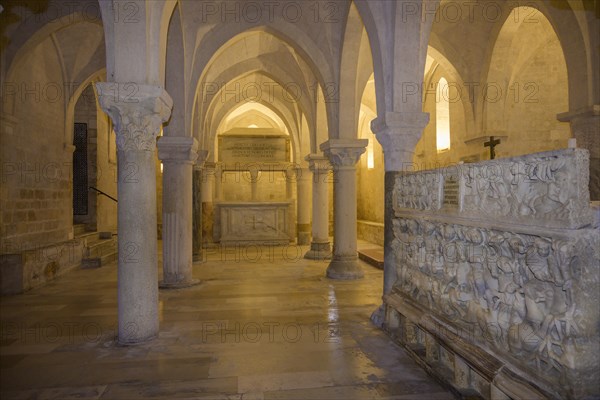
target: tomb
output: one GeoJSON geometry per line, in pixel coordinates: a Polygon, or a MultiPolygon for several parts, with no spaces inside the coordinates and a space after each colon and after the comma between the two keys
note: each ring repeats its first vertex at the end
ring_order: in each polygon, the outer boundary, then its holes
{"type": "Polygon", "coordinates": [[[452,168],[409,173],[398,173],[395,177],[390,225],[392,231],[390,249],[394,255],[393,288],[385,297],[385,329],[409,350],[418,361],[465,395],[473,391],[486,398],[583,398],[594,394],[599,380],[600,292],[598,217],[590,206],[588,189],[589,153],[581,148],[556,151],[456,166],[452,168]]]}

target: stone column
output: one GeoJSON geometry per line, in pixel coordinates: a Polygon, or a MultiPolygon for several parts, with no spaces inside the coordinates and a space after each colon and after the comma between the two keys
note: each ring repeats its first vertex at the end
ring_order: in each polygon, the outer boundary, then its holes
{"type": "Polygon", "coordinates": [[[284,172],[285,177],[286,181],[286,200],[289,204],[288,211],[288,231],[287,233],[290,239],[290,242],[295,242],[297,234],[296,229],[296,220],[297,214],[296,205],[296,201],[294,198],[293,188],[295,183],[297,182],[297,171],[294,164],[290,162],[287,166],[284,172]]]}
{"type": "Polygon", "coordinates": [[[140,343],[157,337],[159,328],[158,307],[157,231],[156,202],[156,175],[155,158],[156,140],[162,123],[168,119],[172,108],[172,101],[166,91],[160,87],[140,84],[96,83],[100,106],[112,119],[116,134],[118,169],[118,289],[118,342],[125,345],[140,343]],[[136,91],[132,93],[131,86],[135,86],[136,91]]]}
{"type": "MultiPolygon", "coordinates": [[[[382,146],[384,153],[385,172],[384,239],[384,268],[383,291],[384,295],[389,293],[397,279],[397,266],[396,255],[392,245],[394,239],[393,226],[394,213],[393,208],[393,191],[397,172],[411,171],[415,147],[429,121],[429,114],[421,112],[389,112],[383,113],[371,122],[371,129],[382,146]]],[[[377,326],[382,327],[385,319],[386,312],[384,303],[371,314],[371,321],[377,326]]]]}
{"type": "Polygon", "coordinates": [[[202,231],[203,217],[202,212],[203,178],[203,167],[202,163],[198,163],[193,167],[192,188],[192,202],[193,206],[192,215],[192,259],[194,263],[202,260],[202,242],[203,236],[202,231]]]}
{"type": "Polygon", "coordinates": [[[223,171],[222,164],[220,163],[215,163],[215,196],[214,198],[216,202],[221,201],[222,201],[223,197],[222,184],[222,177],[223,171]]]}
{"type": "Polygon", "coordinates": [[[365,151],[369,140],[363,139],[330,139],[319,147],[329,159],[333,167],[334,175],[334,247],[333,256],[326,273],[329,278],[336,279],[359,279],[363,277],[363,273],[358,264],[357,247],[357,210],[356,187],[356,164],[361,156],[365,151]]]}
{"type": "Polygon", "coordinates": [[[331,257],[331,250],[329,240],[329,213],[328,184],[329,174],[331,166],[326,157],[318,154],[311,154],[305,158],[309,163],[309,168],[313,175],[312,186],[312,236],[311,247],[304,257],[308,259],[327,259],[331,257]]]}
{"type": "MultiPolygon", "coordinates": [[[[160,283],[160,288],[181,288],[191,286],[198,283],[192,276],[193,238],[193,213],[192,192],[193,182],[192,177],[194,164],[198,156],[197,148],[198,144],[194,138],[188,137],[164,136],[158,140],[158,154],[163,163],[163,279],[160,283]]],[[[207,152],[202,150],[199,161],[203,164],[207,152]]]]}
{"type": "Polygon", "coordinates": [[[297,168],[297,175],[297,243],[299,245],[306,245],[310,244],[311,230],[311,191],[310,180],[311,174],[308,168],[297,168]]]}
{"type": "Polygon", "coordinates": [[[290,164],[286,169],[284,173],[286,178],[286,199],[291,201],[293,198],[293,185],[296,180],[296,176],[297,172],[294,167],[293,169],[293,164],[290,164]]]}
{"type": "Polygon", "coordinates": [[[576,139],[577,147],[587,149],[590,154],[589,183],[590,200],[595,201],[600,200],[600,105],[595,105],[579,112],[560,114],[558,120],[565,122],[570,121],[572,135],[576,139]]]}
{"type": "Polygon", "coordinates": [[[201,206],[202,212],[201,231],[201,245],[203,248],[208,247],[214,247],[215,245],[213,238],[214,210],[215,174],[215,162],[204,163],[201,186],[201,206]]]}
{"type": "Polygon", "coordinates": [[[215,163],[211,162],[205,162],[202,168],[201,193],[201,199],[202,203],[212,203],[214,199],[215,172],[215,163]]]}
{"type": "Polygon", "coordinates": [[[398,172],[412,170],[412,165],[415,147],[429,121],[429,114],[421,112],[406,112],[402,113],[387,113],[371,122],[371,129],[383,147],[385,168],[385,203],[384,220],[385,224],[384,243],[384,294],[388,294],[397,279],[395,254],[391,246],[394,238],[392,221],[394,217],[393,206],[393,192],[395,177],[398,172]]]}
{"type": "MultiPolygon", "coordinates": [[[[204,222],[203,200],[205,195],[204,192],[208,191],[205,186],[204,182],[206,178],[204,161],[208,155],[208,150],[198,150],[198,158],[193,169],[193,220],[192,235],[193,247],[192,258],[193,262],[201,261],[204,236],[203,230],[204,222]]],[[[210,194],[212,197],[212,190],[210,190],[210,194]]]]}

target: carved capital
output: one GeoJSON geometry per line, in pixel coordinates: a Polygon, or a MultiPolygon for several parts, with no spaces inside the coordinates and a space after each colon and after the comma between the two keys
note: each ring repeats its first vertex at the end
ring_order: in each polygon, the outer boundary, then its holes
{"type": "Polygon", "coordinates": [[[353,168],[360,158],[360,157],[365,151],[369,141],[366,139],[331,139],[326,142],[322,143],[320,147],[324,154],[329,160],[335,169],[346,168],[353,168]]]}
{"type": "Polygon", "coordinates": [[[111,118],[115,127],[117,147],[118,151],[154,151],[156,144],[156,140],[161,126],[170,116],[173,103],[171,98],[162,87],[132,83],[96,83],[100,106],[111,118]]]}
{"type": "Polygon", "coordinates": [[[305,157],[305,159],[309,164],[309,170],[314,173],[326,173],[331,169],[331,165],[328,158],[323,155],[319,154],[310,154],[305,157]]]}
{"type": "Polygon", "coordinates": [[[385,167],[386,171],[401,171],[404,163],[411,163],[415,147],[421,137],[423,131],[429,121],[429,114],[421,112],[399,112],[397,113],[387,113],[375,119],[371,123],[371,129],[375,134],[383,149],[385,158],[385,167]]]}
{"type": "Polygon", "coordinates": [[[196,160],[196,164],[194,165],[201,167],[201,168],[205,168],[205,162],[209,155],[209,151],[207,150],[201,149],[197,151],[198,156],[196,160]]]}
{"type": "Polygon", "coordinates": [[[209,152],[206,150],[199,150],[199,156],[195,166],[194,167],[195,170],[202,171],[204,174],[209,175],[213,175],[214,177],[215,169],[215,163],[213,162],[209,162],[205,161],[208,157],[209,152]],[[204,159],[204,161],[201,161],[203,156],[203,152],[205,154],[204,159]]]}
{"type": "Polygon", "coordinates": [[[158,146],[158,155],[159,159],[165,162],[186,163],[193,164],[197,159],[200,163],[204,160],[199,160],[198,143],[196,139],[189,137],[181,137],[163,136],[158,139],[157,148],[158,146]]]}

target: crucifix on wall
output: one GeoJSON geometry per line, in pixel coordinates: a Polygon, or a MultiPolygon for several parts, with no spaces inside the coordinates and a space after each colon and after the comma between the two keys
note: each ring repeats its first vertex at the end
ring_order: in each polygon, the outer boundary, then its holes
{"type": "Polygon", "coordinates": [[[484,143],[484,147],[490,147],[490,158],[491,160],[495,159],[495,147],[499,144],[501,143],[500,139],[494,139],[494,136],[490,136],[490,140],[484,143]]]}

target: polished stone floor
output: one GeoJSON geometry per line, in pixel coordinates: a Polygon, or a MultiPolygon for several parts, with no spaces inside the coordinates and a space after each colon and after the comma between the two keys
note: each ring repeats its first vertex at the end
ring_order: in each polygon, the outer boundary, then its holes
{"type": "Polygon", "coordinates": [[[370,324],[369,317],[380,301],[383,272],[364,263],[365,279],[351,282],[332,281],[324,277],[327,262],[303,260],[300,256],[306,248],[291,247],[211,249],[204,262],[194,264],[194,275],[203,282],[193,288],[160,291],[160,337],[153,342],[133,347],[118,347],[114,341],[117,312],[115,263],[96,269],[72,271],[46,286],[21,295],[1,298],[0,399],[131,399],[139,398],[188,399],[452,399],[452,395],[436,383],[385,335],[370,324]]]}

